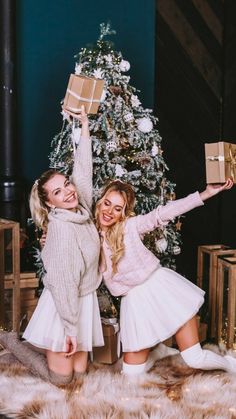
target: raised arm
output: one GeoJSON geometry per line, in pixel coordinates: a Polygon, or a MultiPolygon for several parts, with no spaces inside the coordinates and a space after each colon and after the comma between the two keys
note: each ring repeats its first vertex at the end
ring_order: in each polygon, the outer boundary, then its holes
{"type": "Polygon", "coordinates": [[[88,207],[90,210],[92,206],[92,178],[93,174],[92,163],[92,151],[91,140],[89,132],[89,125],[88,118],[85,112],[84,106],[82,106],[80,114],[75,114],[67,111],[69,114],[77,119],[81,122],[81,135],[80,139],[79,144],[75,153],[75,156],[73,170],[71,178],[76,187],[78,191],[79,196],[79,200],[82,205],[88,207]]]}
{"type": "MultiPolygon", "coordinates": [[[[159,226],[165,225],[176,217],[181,215],[199,206],[204,205],[203,201],[204,201],[224,190],[230,189],[233,185],[232,179],[228,179],[224,185],[207,185],[206,189],[202,193],[196,192],[191,194],[184,198],[176,200],[170,201],[164,206],[160,206],[155,209],[149,213],[145,215],[140,215],[134,218],[134,222],[136,222],[136,227],[140,235],[152,231],[159,226]]],[[[130,220],[132,223],[132,218],[130,220]]]]}

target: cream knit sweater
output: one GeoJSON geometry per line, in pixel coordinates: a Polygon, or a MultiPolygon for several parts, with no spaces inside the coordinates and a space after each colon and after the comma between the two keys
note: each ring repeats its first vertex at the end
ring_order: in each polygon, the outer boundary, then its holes
{"type": "Polygon", "coordinates": [[[76,152],[72,180],[76,186],[79,194],[79,210],[75,213],[71,211],[62,209],[55,209],[49,213],[49,221],[46,242],[42,252],[42,258],[46,272],[43,280],[45,287],[49,289],[52,294],[56,307],[65,328],[65,334],[69,336],[77,336],[76,326],[78,318],[78,298],[96,290],[101,281],[101,277],[98,272],[98,267],[100,247],[100,240],[95,226],[93,223],[91,214],[92,196],[92,162],[91,139],[82,137],[76,152]]]}

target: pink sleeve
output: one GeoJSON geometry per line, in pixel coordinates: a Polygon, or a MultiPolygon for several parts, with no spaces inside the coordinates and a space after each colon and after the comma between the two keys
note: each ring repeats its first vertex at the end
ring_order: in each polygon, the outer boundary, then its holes
{"type": "Polygon", "coordinates": [[[176,200],[170,201],[164,206],[159,206],[155,209],[147,214],[134,217],[136,224],[136,228],[139,234],[144,234],[154,230],[159,226],[165,225],[176,217],[181,215],[195,208],[196,207],[204,205],[203,201],[201,200],[199,192],[194,192],[196,193],[191,194],[184,198],[176,200]]]}

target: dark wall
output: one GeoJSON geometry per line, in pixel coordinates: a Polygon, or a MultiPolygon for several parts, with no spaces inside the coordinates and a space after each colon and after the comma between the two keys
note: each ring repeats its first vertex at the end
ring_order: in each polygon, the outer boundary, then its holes
{"type": "MultiPolygon", "coordinates": [[[[222,141],[236,143],[236,118],[232,116],[235,110],[236,92],[236,80],[235,76],[236,58],[235,1],[224,1],[219,0],[211,1],[157,0],[156,4],[157,8],[156,51],[156,112],[159,116],[160,122],[160,131],[163,138],[163,144],[164,156],[170,168],[170,177],[177,185],[176,189],[177,197],[182,197],[196,190],[203,190],[206,181],[205,174],[205,166],[204,143],[222,141]]],[[[223,193],[206,202],[204,208],[195,209],[183,219],[182,233],[183,247],[182,254],[177,257],[177,266],[179,271],[187,277],[196,282],[197,254],[197,246],[204,244],[216,244],[221,243],[236,248],[236,186],[231,191],[223,193]]]]}
{"type": "Polygon", "coordinates": [[[23,175],[29,183],[43,171],[47,168],[50,143],[53,137],[61,129],[60,101],[64,96],[69,74],[74,71],[74,55],[84,46],[95,41],[99,35],[99,23],[110,21],[117,33],[113,38],[116,50],[120,50],[124,56],[131,64],[131,84],[141,90],[140,97],[145,107],[153,107],[154,83],[155,25],[155,0],[142,0],[138,2],[134,0],[121,0],[117,2],[107,0],[83,2],[78,0],[42,0],[38,2],[33,0],[17,0],[18,35],[17,39],[18,55],[18,119],[23,175]]]}

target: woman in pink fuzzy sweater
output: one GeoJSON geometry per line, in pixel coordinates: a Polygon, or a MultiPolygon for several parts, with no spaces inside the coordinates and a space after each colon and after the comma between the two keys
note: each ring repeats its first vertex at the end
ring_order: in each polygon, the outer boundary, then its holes
{"type": "Polygon", "coordinates": [[[146,248],[142,242],[143,235],[166,224],[176,217],[202,205],[204,201],[220,192],[233,186],[233,182],[229,179],[224,185],[208,185],[204,191],[191,194],[184,198],[169,202],[163,206],[159,206],[148,214],[135,216],[133,212],[135,201],[134,191],[130,185],[119,180],[113,181],[105,188],[101,198],[97,203],[95,215],[97,226],[101,236],[102,245],[100,269],[103,274],[103,280],[113,296],[122,296],[120,317],[121,339],[123,351],[123,372],[127,374],[137,374],[148,370],[154,361],[159,357],[152,348],[159,343],[174,335],[184,361],[193,368],[208,369],[219,369],[236,372],[236,359],[230,356],[221,356],[207,350],[202,350],[199,341],[196,315],[204,300],[204,291],[174,271],[161,266],[159,260],[146,248]]]}

